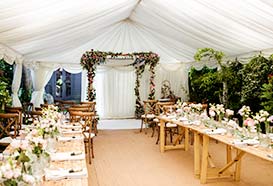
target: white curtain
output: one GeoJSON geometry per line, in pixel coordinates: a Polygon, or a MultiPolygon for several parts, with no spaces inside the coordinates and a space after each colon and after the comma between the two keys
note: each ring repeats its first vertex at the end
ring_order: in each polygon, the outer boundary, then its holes
{"type": "Polygon", "coordinates": [[[31,102],[34,104],[34,107],[39,107],[41,106],[39,105],[44,103],[43,97],[45,85],[47,84],[51,77],[54,71],[54,69],[52,68],[44,67],[40,66],[39,68],[33,70],[32,73],[32,78],[34,91],[32,94],[31,102]]]}
{"type": "Polygon", "coordinates": [[[58,68],[62,68],[71,73],[79,73],[82,71],[82,67],[78,64],[71,65],[67,64],[59,64],[55,63],[54,65],[49,64],[45,62],[36,62],[32,63],[26,63],[28,67],[30,67],[32,70],[32,78],[34,91],[32,94],[31,102],[33,103],[35,107],[39,107],[41,106],[39,105],[44,103],[43,97],[44,91],[44,89],[46,85],[50,79],[54,71],[58,69],[58,68]]]}
{"type": "MultiPolygon", "coordinates": [[[[169,81],[171,85],[171,89],[177,97],[181,97],[181,99],[185,101],[188,100],[188,94],[189,90],[188,85],[188,68],[182,63],[178,64],[159,64],[156,68],[156,75],[155,79],[156,91],[155,98],[158,99],[161,97],[161,89],[162,83],[165,79],[169,81]]],[[[149,83],[150,75],[149,69],[148,65],[145,69],[145,70],[141,79],[140,88],[141,101],[148,99],[149,91],[149,83]]]]}
{"type": "Polygon", "coordinates": [[[99,115],[103,118],[123,118],[134,117],[135,105],[135,97],[134,93],[135,79],[135,72],[133,67],[107,67],[99,66],[95,78],[94,85],[96,89],[96,93],[97,109],[99,115]]]}
{"type": "Polygon", "coordinates": [[[15,65],[14,76],[13,74],[12,89],[12,106],[15,107],[21,107],[22,105],[20,101],[18,96],[18,92],[20,87],[22,74],[22,63],[18,63],[15,65]]]}
{"type": "Polygon", "coordinates": [[[0,59],[4,59],[6,63],[13,65],[11,64],[15,63],[15,68],[13,73],[12,90],[12,106],[16,107],[20,107],[21,105],[21,103],[18,96],[18,91],[20,87],[21,82],[22,70],[22,65],[23,59],[22,55],[8,47],[2,44],[0,44],[0,59]]]}
{"type": "Polygon", "coordinates": [[[171,89],[177,97],[181,97],[182,100],[187,101],[188,99],[188,72],[184,64],[166,64],[162,65],[159,65],[156,72],[156,76],[155,80],[156,84],[156,97],[158,100],[161,96],[161,90],[162,82],[167,79],[170,83],[171,89]]]}

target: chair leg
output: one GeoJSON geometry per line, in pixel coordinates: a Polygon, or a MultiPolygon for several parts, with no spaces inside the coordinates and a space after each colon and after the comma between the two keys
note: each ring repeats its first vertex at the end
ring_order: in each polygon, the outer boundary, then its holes
{"type": "Polygon", "coordinates": [[[89,164],[91,164],[91,151],[90,153],[91,149],[91,139],[89,139],[88,142],[88,154],[89,160],[89,164]]]}
{"type": "Polygon", "coordinates": [[[94,152],[93,141],[93,137],[91,140],[91,146],[92,154],[92,158],[94,158],[94,152]]]}
{"type": "Polygon", "coordinates": [[[151,137],[154,137],[155,129],[155,124],[152,124],[152,129],[153,131],[151,137]]]}
{"type": "Polygon", "coordinates": [[[156,144],[160,143],[159,142],[160,136],[160,129],[161,128],[157,127],[157,134],[158,132],[156,144]]]}
{"type": "Polygon", "coordinates": [[[141,125],[140,132],[142,132],[143,126],[143,120],[142,118],[141,125]]]}
{"type": "Polygon", "coordinates": [[[167,132],[165,128],[165,142],[164,142],[166,146],[167,136],[167,132]]]}
{"type": "Polygon", "coordinates": [[[172,144],[172,140],[173,134],[171,127],[169,132],[170,134],[170,141],[172,144]]]}

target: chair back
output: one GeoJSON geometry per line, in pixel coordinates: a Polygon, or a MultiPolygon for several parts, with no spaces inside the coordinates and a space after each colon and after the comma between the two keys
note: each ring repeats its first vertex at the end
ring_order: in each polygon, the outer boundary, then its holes
{"type": "Polygon", "coordinates": [[[162,113],[164,113],[164,106],[172,106],[176,103],[174,102],[157,102],[156,107],[156,114],[159,115],[162,113]]]}
{"type": "Polygon", "coordinates": [[[95,112],[96,111],[95,106],[96,108],[96,102],[80,102],[82,103],[80,104],[89,105],[90,109],[90,112],[95,112]]]}
{"type": "Polygon", "coordinates": [[[40,121],[40,120],[42,116],[42,111],[38,111],[34,110],[36,111],[30,111],[29,114],[31,118],[33,124],[34,121],[40,121]]]}
{"type": "Polygon", "coordinates": [[[150,114],[156,114],[156,105],[158,101],[156,100],[147,100],[142,102],[144,102],[144,113],[145,115],[150,114]]]}
{"type": "Polygon", "coordinates": [[[23,108],[21,107],[10,107],[6,106],[5,111],[8,113],[18,113],[18,117],[19,115],[18,120],[18,124],[19,128],[17,129],[21,129],[21,128],[23,121],[22,112],[23,114],[23,108]]]}
{"type": "Polygon", "coordinates": [[[163,111],[164,115],[167,115],[172,113],[176,111],[177,108],[176,105],[165,105],[167,106],[163,106],[163,111]]]}
{"type": "Polygon", "coordinates": [[[17,134],[19,115],[18,113],[0,113],[0,128],[1,132],[0,134],[0,138],[7,136],[14,138],[18,135],[17,134]],[[14,133],[12,134],[10,133],[12,126],[14,129],[14,133]]]}
{"type": "Polygon", "coordinates": [[[74,110],[69,109],[69,118],[71,123],[74,122],[80,122],[81,118],[81,115],[82,111],[74,110]]]}

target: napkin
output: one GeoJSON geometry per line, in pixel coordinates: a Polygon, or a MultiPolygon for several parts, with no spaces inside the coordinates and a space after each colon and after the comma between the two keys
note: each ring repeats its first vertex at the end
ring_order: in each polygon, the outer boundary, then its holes
{"type": "Polygon", "coordinates": [[[216,134],[223,134],[227,132],[226,129],[220,128],[216,129],[206,129],[205,128],[204,133],[213,135],[216,134]]]}
{"type": "Polygon", "coordinates": [[[64,141],[62,142],[68,141],[83,140],[83,136],[81,135],[77,136],[66,136],[68,137],[64,136],[58,136],[57,139],[59,141],[64,141]]]}
{"type": "Polygon", "coordinates": [[[73,129],[61,129],[60,132],[62,134],[77,134],[82,133],[82,130],[80,129],[75,129],[71,128],[73,129]]]}
{"type": "Polygon", "coordinates": [[[244,140],[237,140],[237,139],[233,141],[233,144],[239,146],[243,146],[247,144],[244,140]]]}
{"type": "Polygon", "coordinates": [[[243,140],[246,144],[251,145],[255,145],[259,144],[259,141],[255,139],[246,139],[248,140],[243,140]]]}
{"type": "Polygon", "coordinates": [[[58,169],[45,169],[45,179],[48,180],[52,180],[69,179],[77,179],[84,178],[88,176],[86,168],[80,169],[82,168],[78,168],[70,169],[71,170],[65,169],[60,168],[58,169]]]}
{"type": "Polygon", "coordinates": [[[65,125],[60,125],[60,128],[65,129],[76,129],[74,130],[80,129],[83,127],[79,125],[75,125],[67,124],[65,125]]]}
{"type": "Polygon", "coordinates": [[[50,153],[51,162],[52,161],[58,161],[73,160],[81,160],[85,159],[85,153],[84,153],[80,151],[76,152],[64,152],[50,153]]]}

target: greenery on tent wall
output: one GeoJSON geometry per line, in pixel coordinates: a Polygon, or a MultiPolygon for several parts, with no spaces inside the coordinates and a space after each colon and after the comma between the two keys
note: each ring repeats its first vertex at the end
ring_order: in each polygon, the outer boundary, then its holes
{"type": "Polygon", "coordinates": [[[7,63],[2,59],[0,59],[0,112],[3,112],[5,105],[11,104],[12,99],[11,98],[11,88],[13,77],[13,65],[11,65],[7,63]]]}
{"type": "MultiPolygon", "coordinates": [[[[273,88],[272,81],[271,77],[273,76],[273,56],[266,58],[261,55],[251,57],[250,62],[244,65],[236,59],[233,61],[229,61],[224,64],[221,64],[221,70],[209,69],[205,67],[200,71],[195,70],[197,69],[192,68],[189,74],[190,100],[199,102],[203,99],[209,99],[210,102],[223,103],[223,99],[219,99],[222,95],[223,88],[224,87],[220,85],[225,81],[226,83],[227,97],[227,108],[233,109],[237,111],[243,105],[249,105],[254,113],[263,108],[273,114],[273,105],[272,107],[273,99],[273,88]]],[[[208,51],[207,49],[201,51],[208,51]]]]}
{"type": "Polygon", "coordinates": [[[262,56],[263,55],[257,55],[259,56],[254,56],[250,61],[250,62],[245,65],[241,71],[242,77],[241,102],[246,105],[251,105],[252,110],[257,111],[262,108],[262,104],[256,104],[261,102],[262,101],[260,97],[262,93],[262,85],[268,83],[268,76],[273,73],[273,62],[272,57],[268,58],[268,59],[262,56]]]}
{"type": "Polygon", "coordinates": [[[149,99],[155,99],[155,68],[159,61],[159,56],[156,54],[152,52],[142,52],[127,54],[108,52],[96,51],[92,49],[89,51],[87,51],[82,55],[81,60],[81,64],[83,68],[87,70],[88,84],[87,96],[89,101],[94,101],[96,98],[96,91],[94,87],[93,88],[93,83],[96,72],[97,65],[99,65],[106,62],[105,61],[105,60],[109,55],[111,59],[120,56],[130,57],[135,59],[134,63],[132,64],[135,68],[136,72],[136,83],[135,87],[136,103],[136,108],[135,113],[136,117],[140,117],[143,112],[142,104],[141,103],[139,91],[140,83],[140,79],[142,76],[143,71],[144,73],[145,66],[149,66],[150,76],[150,88],[149,99]]]}
{"type": "Polygon", "coordinates": [[[190,101],[198,102],[202,102],[206,99],[210,100],[209,101],[209,102],[218,103],[220,102],[219,97],[221,93],[221,85],[217,79],[217,70],[216,68],[212,69],[209,69],[209,68],[205,66],[200,70],[199,71],[192,67],[189,73],[189,91],[190,101]]]}

